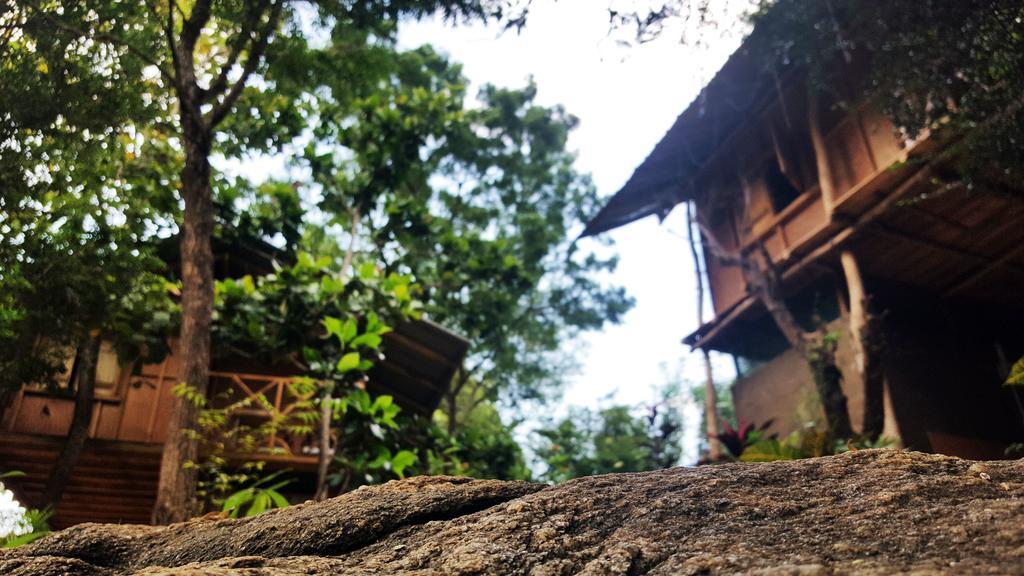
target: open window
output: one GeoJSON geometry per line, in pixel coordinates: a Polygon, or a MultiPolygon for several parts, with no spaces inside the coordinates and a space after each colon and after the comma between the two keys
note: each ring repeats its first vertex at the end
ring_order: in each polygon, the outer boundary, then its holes
{"type": "Polygon", "coordinates": [[[773,211],[777,214],[782,211],[800,196],[802,192],[798,188],[782,170],[779,165],[777,159],[772,159],[765,170],[764,175],[764,181],[767,192],[773,211]]]}

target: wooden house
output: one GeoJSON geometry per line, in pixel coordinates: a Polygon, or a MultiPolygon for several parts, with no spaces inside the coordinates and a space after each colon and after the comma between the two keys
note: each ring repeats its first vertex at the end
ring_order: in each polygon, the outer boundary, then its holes
{"type": "MultiPolygon", "coordinates": [[[[863,430],[865,412],[884,413],[884,433],[915,449],[974,457],[1002,457],[1007,444],[1024,440],[1024,396],[1002,385],[1011,364],[1024,353],[1024,195],[994,180],[965,187],[944,153],[949,143],[925,134],[910,140],[867,103],[842,108],[823,96],[812,102],[800,69],[767,74],[746,43],[734,54],[584,231],[583,236],[597,234],[651,215],[663,217],[677,205],[690,202],[696,213],[714,316],[683,339],[686,345],[733,355],[739,375],[731,390],[738,418],[747,422],[773,422],[771,430],[784,436],[814,417],[817,404],[806,360],[790,346],[743,271],[713,252],[715,246],[776,270],[787,307],[806,325],[814,321],[839,337],[837,356],[854,431],[863,430]],[[871,390],[861,372],[863,351],[857,348],[867,306],[877,323],[884,388],[871,390]]],[[[835,86],[833,92],[857,101],[847,86],[835,86]]],[[[847,76],[864,75],[855,61],[847,76]]]]}
{"type": "MultiPolygon", "coordinates": [[[[58,529],[84,521],[148,523],[155,499],[162,447],[166,436],[172,392],[177,377],[179,357],[173,353],[158,364],[120,365],[110,344],[104,341],[100,352],[89,439],[52,524],[58,529]]],[[[391,394],[404,411],[430,416],[438,405],[468,348],[468,341],[433,323],[422,320],[407,322],[385,335],[382,350],[385,358],[368,374],[367,389],[373,394],[391,394]]],[[[10,481],[19,498],[28,503],[38,503],[51,469],[59,454],[72,419],[74,395],[52,393],[42,386],[25,385],[0,419],[0,463],[4,470],[21,470],[28,475],[10,481]]],[[[295,374],[286,369],[257,365],[237,357],[215,360],[211,366],[210,397],[260,398],[235,416],[253,423],[290,414],[298,400],[290,384],[295,374]]],[[[282,428],[253,453],[230,455],[237,460],[263,460],[269,469],[289,468],[299,475],[314,477],[319,445],[313,435],[292,435],[282,428]]],[[[268,245],[215,243],[217,278],[267,273],[275,250],[268,245]]],[[[67,378],[73,377],[76,358],[69,358],[67,378]]]]}

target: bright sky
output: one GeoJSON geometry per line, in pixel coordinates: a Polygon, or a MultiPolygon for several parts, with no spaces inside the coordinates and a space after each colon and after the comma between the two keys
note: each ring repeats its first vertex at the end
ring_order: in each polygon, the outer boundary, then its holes
{"type": "MultiPolygon", "coordinates": [[[[453,29],[436,20],[410,23],[401,29],[400,42],[404,48],[430,43],[464,65],[464,72],[475,85],[487,83],[511,87],[521,87],[532,74],[538,86],[538,100],[545,105],[562,104],[582,121],[569,143],[578,153],[577,168],[592,175],[601,195],[610,196],[623,184],[735,47],[736,40],[711,41],[712,50],[701,53],[680,43],[678,33],[667,32],[655,42],[624,48],[608,37],[607,3],[600,0],[536,0],[525,29],[519,34],[481,25],[453,29]]],[[[676,370],[681,361],[688,381],[703,381],[703,365],[697,355],[690,355],[680,339],[696,328],[694,269],[685,235],[685,218],[680,207],[661,225],[652,217],[611,232],[621,261],[610,281],[626,287],[638,303],[621,324],[587,336],[581,360],[582,372],[574,377],[564,396],[565,404],[590,405],[616,391],[615,401],[632,404],[653,400],[651,386],[666,382],[665,369],[676,370]]],[[[731,376],[730,363],[718,362],[716,374],[731,376]]],[[[689,425],[696,426],[695,406],[685,410],[689,425]]]]}

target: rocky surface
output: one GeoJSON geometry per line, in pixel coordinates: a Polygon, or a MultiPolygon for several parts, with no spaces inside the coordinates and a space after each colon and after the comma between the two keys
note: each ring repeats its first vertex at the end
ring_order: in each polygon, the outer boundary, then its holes
{"type": "Polygon", "coordinates": [[[209,575],[414,574],[734,574],[786,575],[915,573],[1024,574],[1024,461],[974,463],[953,458],[892,450],[863,450],[834,457],[766,464],[737,464],[585,478],[554,487],[533,484],[453,478],[416,478],[361,490],[321,503],[309,503],[243,520],[194,521],[165,528],[90,524],[76,526],[23,548],[0,553],[0,573],[21,576],[209,575]]]}

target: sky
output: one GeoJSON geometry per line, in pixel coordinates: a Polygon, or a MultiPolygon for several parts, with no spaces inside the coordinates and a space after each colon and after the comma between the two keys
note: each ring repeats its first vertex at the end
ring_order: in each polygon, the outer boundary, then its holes
{"type": "MultiPolygon", "coordinates": [[[[591,174],[600,194],[609,197],[618,190],[738,44],[734,38],[711,38],[705,51],[681,44],[679,32],[668,28],[658,40],[625,48],[610,37],[606,5],[603,0],[536,0],[524,29],[519,34],[480,24],[453,28],[436,19],[409,23],[400,29],[399,44],[408,49],[428,42],[463,65],[465,74],[475,86],[486,83],[519,88],[532,76],[538,87],[538,102],[547,105],[561,104],[580,119],[580,125],[570,138],[570,147],[578,154],[577,169],[591,174]]],[[[562,404],[596,406],[611,393],[616,403],[637,404],[654,400],[652,386],[665,383],[668,373],[680,369],[688,382],[703,382],[703,361],[680,341],[696,327],[696,279],[685,232],[685,214],[680,206],[661,224],[653,216],[610,232],[620,259],[619,268],[607,281],[626,287],[637,303],[621,323],[584,337],[580,372],[571,377],[562,404]]],[[[687,445],[692,461],[698,407],[688,405],[681,407],[690,427],[687,445]]],[[[720,358],[716,363],[716,374],[731,377],[732,367],[720,358]]]]}

